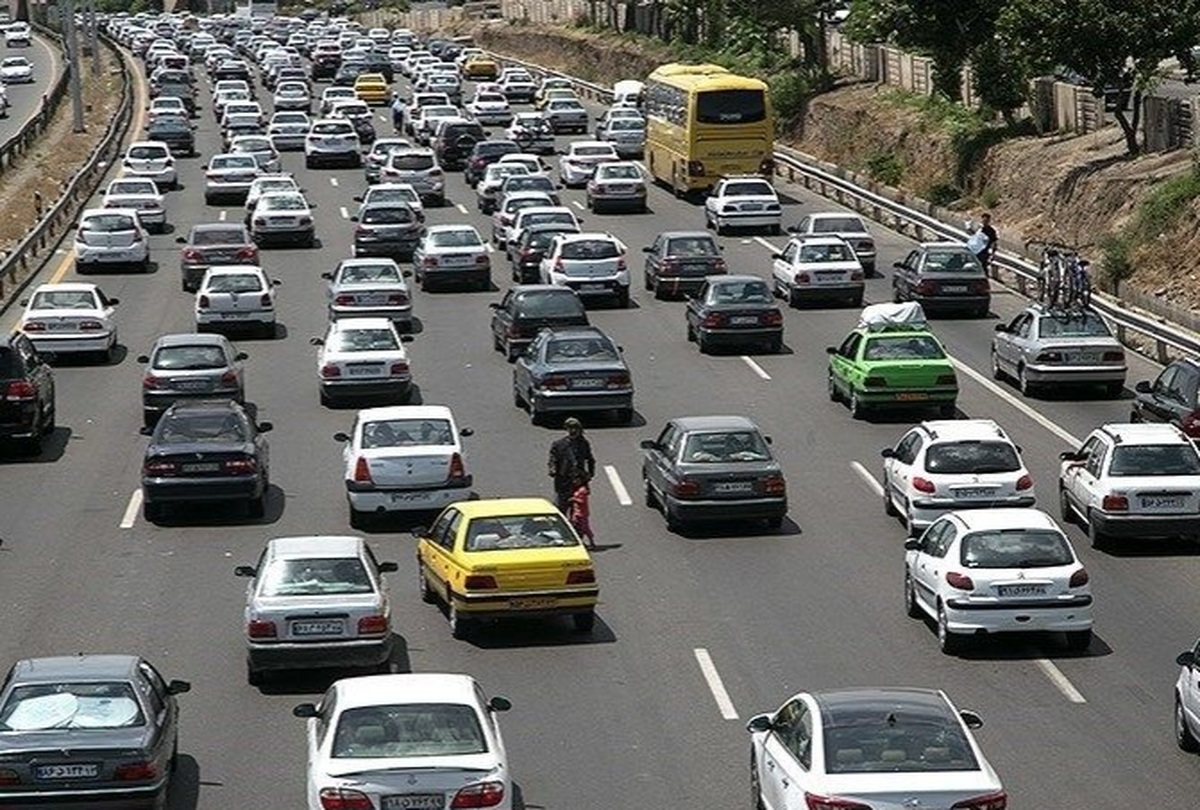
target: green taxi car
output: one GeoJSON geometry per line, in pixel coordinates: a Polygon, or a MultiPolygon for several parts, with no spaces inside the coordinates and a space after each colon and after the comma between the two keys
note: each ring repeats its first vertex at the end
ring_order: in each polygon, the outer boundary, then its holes
{"type": "Polygon", "coordinates": [[[906,325],[877,329],[861,324],[837,347],[826,347],[829,358],[828,381],[830,400],[847,402],[853,419],[863,419],[870,410],[923,406],[937,407],[940,417],[951,418],[955,415],[958,386],[954,367],[938,339],[925,328],[906,325]]]}

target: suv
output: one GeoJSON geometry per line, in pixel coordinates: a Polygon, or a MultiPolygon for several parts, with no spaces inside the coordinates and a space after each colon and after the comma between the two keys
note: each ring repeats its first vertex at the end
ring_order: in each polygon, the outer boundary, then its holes
{"type": "Polygon", "coordinates": [[[383,183],[394,184],[401,183],[411,185],[420,196],[423,205],[442,206],[446,202],[444,173],[434,152],[430,149],[413,147],[393,150],[388,156],[380,171],[380,178],[383,183]]]}
{"type": "Polygon", "coordinates": [[[487,134],[480,123],[464,120],[448,120],[440,124],[432,145],[437,155],[439,164],[447,169],[457,169],[462,167],[477,142],[487,140],[487,134]]]}
{"type": "Polygon", "coordinates": [[[1200,359],[1179,359],[1166,366],[1154,381],[1139,381],[1135,387],[1136,397],[1132,407],[1130,422],[1169,423],[1177,427],[1194,440],[1200,440],[1200,359]]]}
{"type": "Polygon", "coordinates": [[[1094,547],[1103,547],[1111,537],[1141,540],[1169,537],[1200,537],[1200,454],[1190,438],[1173,424],[1106,424],[1092,431],[1079,450],[1060,453],[1062,462],[1059,481],[1060,503],[1063,521],[1082,520],[1094,547]]]}
{"type": "Polygon", "coordinates": [[[1032,478],[1022,460],[1020,450],[997,423],[989,419],[926,421],[909,430],[895,446],[886,447],[880,452],[884,460],[883,480],[885,512],[891,516],[902,515],[912,537],[918,535],[942,514],[958,510],[1009,507],[1033,507],[1036,501],[1032,478]]]}
{"type": "Polygon", "coordinates": [[[306,168],[313,168],[322,163],[339,162],[355,168],[361,166],[360,141],[354,125],[348,118],[328,118],[315,121],[306,137],[304,147],[306,168]]]}
{"type": "Polygon", "coordinates": [[[589,325],[587,313],[579,296],[569,288],[545,285],[517,285],[509,288],[502,300],[489,305],[493,311],[491,322],[493,349],[504,353],[509,362],[513,362],[526,347],[531,344],[541,329],[589,325]]]}
{"type": "Polygon", "coordinates": [[[482,178],[488,166],[497,162],[506,155],[521,153],[521,147],[513,141],[505,140],[487,140],[476,142],[471,149],[464,172],[464,179],[468,185],[474,187],[482,178]]]}
{"type": "Polygon", "coordinates": [[[0,346],[0,391],[4,392],[0,400],[0,440],[15,440],[27,442],[32,451],[40,452],[42,440],[54,431],[56,417],[54,376],[45,356],[39,353],[26,335],[16,332],[8,335],[0,346]]]}

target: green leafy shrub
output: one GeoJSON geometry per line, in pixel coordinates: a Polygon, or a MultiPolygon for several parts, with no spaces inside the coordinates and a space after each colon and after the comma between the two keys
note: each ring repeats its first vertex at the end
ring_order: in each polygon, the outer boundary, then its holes
{"type": "Polygon", "coordinates": [[[904,168],[898,157],[893,152],[874,152],[866,157],[864,164],[865,171],[872,179],[889,186],[898,186],[903,178],[904,174],[904,168]]]}

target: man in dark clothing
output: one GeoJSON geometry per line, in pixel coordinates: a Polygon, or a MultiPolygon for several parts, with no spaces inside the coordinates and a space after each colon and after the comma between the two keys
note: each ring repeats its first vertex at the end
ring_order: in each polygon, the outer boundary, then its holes
{"type": "Polygon", "coordinates": [[[980,232],[987,238],[987,244],[985,248],[976,255],[986,272],[989,268],[990,262],[997,249],[998,239],[998,234],[995,228],[991,224],[991,218],[989,213],[983,213],[981,216],[981,223],[980,232]]]}
{"type": "Polygon", "coordinates": [[[568,434],[556,440],[551,446],[549,454],[548,473],[554,480],[557,507],[565,514],[569,507],[571,495],[577,486],[579,477],[589,480],[595,475],[595,460],[588,441],[584,436],[581,422],[576,417],[569,417],[563,422],[568,434]]]}

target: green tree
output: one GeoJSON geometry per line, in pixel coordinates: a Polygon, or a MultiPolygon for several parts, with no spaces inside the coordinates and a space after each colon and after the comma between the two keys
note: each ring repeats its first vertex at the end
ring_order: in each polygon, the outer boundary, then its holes
{"type": "Polygon", "coordinates": [[[997,16],[1004,7],[1004,0],[853,0],[846,30],[851,37],[864,42],[887,42],[928,56],[933,60],[933,89],[952,100],[959,100],[961,93],[961,69],[973,52],[993,38],[997,16]]]}
{"type": "Polygon", "coordinates": [[[1029,75],[1023,62],[1012,55],[998,39],[994,38],[978,46],[970,57],[972,72],[972,84],[976,97],[987,107],[999,112],[1010,127],[1015,124],[1014,112],[1028,100],[1029,75]]]}
{"type": "Polygon", "coordinates": [[[1173,0],[1167,4],[1158,0],[1009,0],[997,22],[997,29],[1008,50],[1040,74],[1062,67],[1087,78],[1098,98],[1108,91],[1131,95],[1131,111],[1121,102],[1114,114],[1124,133],[1128,155],[1136,155],[1140,150],[1137,135],[1144,93],[1155,85],[1160,76],[1159,65],[1166,57],[1188,54],[1191,46],[1200,40],[1200,0],[1173,0]]]}

